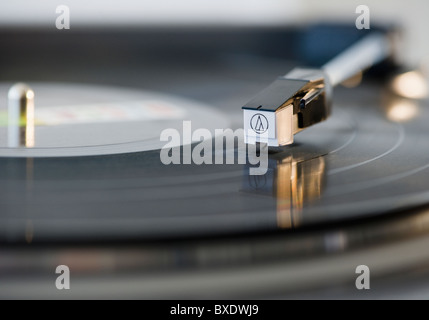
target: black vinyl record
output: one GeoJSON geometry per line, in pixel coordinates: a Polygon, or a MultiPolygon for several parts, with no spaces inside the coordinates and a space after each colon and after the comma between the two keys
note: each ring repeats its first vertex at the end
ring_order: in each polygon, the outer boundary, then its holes
{"type": "MultiPolygon", "coordinates": [[[[135,144],[129,149],[130,139],[127,135],[134,127],[125,120],[119,123],[119,129],[109,123],[80,125],[73,132],[71,124],[53,126],[52,136],[58,136],[61,128],[65,128],[71,139],[83,144],[98,132],[103,132],[102,141],[116,140],[116,145],[124,145],[121,149],[107,143],[96,145],[102,152],[116,154],[69,156],[68,150],[87,149],[93,146],[71,145],[62,149],[50,146],[46,150],[35,145],[31,152],[40,152],[34,156],[5,156],[0,159],[3,168],[1,180],[1,235],[5,241],[25,241],[26,230],[31,224],[32,240],[70,240],[74,241],[149,238],[170,238],[209,235],[239,234],[251,231],[262,232],[304,227],[316,224],[338,222],[389,213],[425,204],[428,198],[429,174],[426,152],[429,146],[424,134],[429,115],[423,105],[382,100],[382,90],[373,84],[352,89],[340,89],[336,94],[333,114],[328,120],[297,135],[295,143],[269,155],[268,170],[265,175],[249,175],[249,165],[237,164],[238,154],[247,150],[234,149],[236,164],[175,164],[165,165],[160,161],[160,149],[144,151],[145,147],[154,141],[163,144],[155,137],[138,140],[140,132],[136,132],[135,144]],[[128,127],[125,138],[118,137],[128,127]],[[48,152],[59,152],[50,156],[48,152]]],[[[82,92],[91,92],[93,96],[104,96],[96,88],[47,86],[50,90],[43,90],[36,85],[39,95],[38,103],[43,106],[48,92],[50,97],[83,97],[82,92]]],[[[181,101],[193,116],[197,128],[207,115],[213,128],[225,129],[229,113],[209,110],[196,116],[190,102],[181,101]]],[[[169,128],[173,122],[164,119],[158,123],[151,120],[152,131],[159,133],[153,127],[169,128]]],[[[125,91],[126,101],[138,93],[125,91]]],[[[49,137],[50,126],[42,126],[41,130],[49,137]]],[[[180,126],[182,120],[187,120],[190,114],[174,121],[180,126]]],[[[159,94],[158,100],[169,101],[170,97],[159,94]]],[[[142,121],[135,128],[140,128],[148,122],[142,121]]]]}
{"type": "MultiPolygon", "coordinates": [[[[181,131],[183,120],[192,120],[193,128],[205,127],[211,130],[243,127],[242,106],[274,79],[299,64],[282,58],[291,40],[288,30],[246,30],[230,32],[220,30],[169,30],[138,32],[130,30],[84,34],[74,31],[64,35],[18,32],[0,34],[7,50],[1,51],[0,129],[0,298],[303,298],[427,297],[429,172],[428,101],[402,98],[394,94],[386,81],[365,78],[359,86],[352,88],[339,87],[334,89],[333,114],[329,119],[296,135],[294,144],[268,154],[267,173],[261,176],[249,175],[249,164],[163,164],[160,158],[160,132],[168,127],[181,131]],[[12,80],[27,82],[35,90],[36,123],[34,148],[12,149],[7,146],[6,92],[12,80]],[[57,265],[68,265],[72,273],[72,290],[59,292],[53,284],[57,265]],[[371,270],[371,290],[364,293],[355,289],[355,268],[366,264],[371,270]],[[81,113],[87,108],[105,120],[94,122],[94,116],[81,113]],[[59,111],[64,107],[77,121],[70,121],[59,111]],[[125,117],[119,122],[106,113],[120,113],[125,117]],[[33,44],[33,54],[29,60],[25,48],[33,44]],[[167,115],[153,110],[154,105],[166,111],[167,115]],[[145,112],[132,112],[138,106],[145,112]]],[[[213,154],[231,152],[237,157],[247,151],[241,147],[216,149],[213,142],[213,154]]]]}

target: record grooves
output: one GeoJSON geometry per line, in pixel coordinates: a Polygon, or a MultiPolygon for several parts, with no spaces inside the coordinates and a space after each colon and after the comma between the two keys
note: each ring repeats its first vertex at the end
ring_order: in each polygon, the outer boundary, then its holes
{"type": "Polygon", "coordinates": [[[145,239],[240,233],[304,227],[310,225],[336,222],[388,213],[424,204],[426,200],[428,166],[423,154],[428,148],[427,142],[418,136],[418,128],[424,126],[428,114],[421,107],[419,116],[404,123],[389,121],[383,108],[377,103],[378,89],[368,85],[353,89],[353,93],[365,97],[368,101],[346,105],[341,100],[341,94],[351,94],[351,91],[339,90],[334,113],[331,119],[297,136],[296,144],[270,156],[268,173],[264,176],[249,176],[244,165],[163,165],[159,158],[159,151],[152,151],[88,157],[63,157],[22,159],[6,158],[0,159],[4,167],[1,190],[7,200],[2,201],[4,226],[3,239],[7,241],[24,241],[25,230],[30,220],[34,232],[33,241],[49,239],[79,241],[90,240],[140,238],[145,239]]]}

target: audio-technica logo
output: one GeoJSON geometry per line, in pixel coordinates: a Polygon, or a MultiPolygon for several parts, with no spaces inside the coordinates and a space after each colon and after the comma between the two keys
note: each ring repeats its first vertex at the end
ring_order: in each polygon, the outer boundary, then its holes
{"type": "Polygon", "coordinates": [[[250,126],[256,134],[261,134],[267,131],[269,126],[267,118],[263,115],[261,113],[257,113],[251,118],[250,122],[250,126]]]}

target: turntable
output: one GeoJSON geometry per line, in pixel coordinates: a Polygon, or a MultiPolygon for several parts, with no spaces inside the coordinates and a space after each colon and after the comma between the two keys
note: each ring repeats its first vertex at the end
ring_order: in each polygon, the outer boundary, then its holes
{"type": "MultiPolygon", "coordinates": [[[[216,149],[216,129],[243,129],[243,107],[280,74],[301,65],[319,66],[367,35],[341,25],[319,25],[312,28],[179,28],[70,30],[60,35],[54,30],[3,30],[0,34],[2,46],[0,65],[0,195],[0,298],[144,298],[148,299],[259,298],[403,298],[426,297],[429,254],[425,249],[428,245],[429,141],[425,137],[429,113],[425,81],[416,70],[405,73],[383,54],[372,63],[384,61],[366,74],[354,69],[339,80],[332,96],[332,110],[297,134],[283,146],[279,143],[267,154],[265,174],[249,175],[251,165],[243,135],[231,144],[221,142],[222,148],[216,149]],[[203,128],[212,135],[200,140],[210,142],[210,163],[199,164],[185,155],[196,147],[196,141],[185,137],[169,147],[181,154],[180,163],[164,164],[159,154],[167,141],[160,139],[165,128],[184,133],[184,121],[190,121],[194,130],[203,128]],[[362,291],[355,288],[356,266],[367,265],[371,271],[371,289],[362,291]],[[69,266],[72,290],[59,290],[54,286],[58,265],[69,266]],[[314,37],[331,37],[343,44],[340,50],[314,41],[314,37]],[[293,53],[284,49],[298,38],[300,42],[293,53]],[[316,54],[302,53],[311,43],[316,54]],[[227,162],[227,153],[235,160],[227,162]]],[[[258,123],[261,134],[271,123],[258,123]]],[[[256,114],[264,114],[258,103],[256,114]]]]}

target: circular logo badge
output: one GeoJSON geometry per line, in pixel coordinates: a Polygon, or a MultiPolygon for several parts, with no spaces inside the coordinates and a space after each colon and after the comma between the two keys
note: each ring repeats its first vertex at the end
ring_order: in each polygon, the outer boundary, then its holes
{"type": "Polygon", "coordinates": [[[253,116],[250,121],[250,126],[256,134],[261,134],[267,131],[269,126],[269,124],[267,118],[263,115],[259,113],[253,116]]]}

